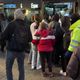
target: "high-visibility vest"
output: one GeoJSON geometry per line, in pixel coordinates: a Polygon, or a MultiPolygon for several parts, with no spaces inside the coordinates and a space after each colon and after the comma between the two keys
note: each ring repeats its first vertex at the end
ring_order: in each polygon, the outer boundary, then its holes
{"type": "Polygon", "coordinates": [[[73,51],[76,47],[80,46],[80,20],[79,20],[72,25],[74,28],[72,32],[72,34],[70,44],[68,50],[72,52],[73,52],[73,51]],[[76,27],[75,28],[75,26],[76,26],[76,27]]]}
{"type": "Polygon", "coordinates": [[[80,26],[80,19],[78,20],[70,26],[69,30],[73,30],[77,27],[80,26]]]}

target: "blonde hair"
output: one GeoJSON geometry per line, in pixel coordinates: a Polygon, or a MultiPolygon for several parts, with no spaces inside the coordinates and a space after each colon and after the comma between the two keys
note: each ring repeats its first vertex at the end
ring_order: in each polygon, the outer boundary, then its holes
{"type": "Polygon", "coordinates": [[[45,22],[41,22],[40,25],[40,29],[47,29],[48,27],[48,26],[45,22]]]}

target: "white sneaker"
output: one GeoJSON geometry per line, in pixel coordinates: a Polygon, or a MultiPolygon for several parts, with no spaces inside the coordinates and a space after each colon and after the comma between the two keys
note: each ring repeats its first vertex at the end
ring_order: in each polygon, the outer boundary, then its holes
{"type": "Polygon", "coordinates": [[[37,68],[34,66],[31,67],[32,70],[37,68]]]}
{"type": "Polygon", "coordinates": [[[63,72],[63,76],[66,76],[66,72],[63,72]]]}
{"type": "Polygon", "coordinates": [[[64,76],[66,76],[66,72],[63,72],[63,70],[60,70],[60,74],[64,76]]]}
{"type": "Polygon", "coordinates": [[[60,74],[63,74],[63,70],[60,70],[60,74]]]}
{"type": "Polygon", "coordinates": [[[41,69],[41,66],[39,66],[35,69],[41,69]]]}

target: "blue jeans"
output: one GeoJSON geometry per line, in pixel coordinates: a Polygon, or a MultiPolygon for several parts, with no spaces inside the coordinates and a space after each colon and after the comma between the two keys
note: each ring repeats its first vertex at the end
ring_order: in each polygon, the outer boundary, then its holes
{"type": "Polygon", "coordinates": [[[24,52],[19,52],[11,51],[7,51],[6,64],[6,70],[7,80],[13,80],[13,76],[12,71],[13,64],[15,59],[17,60],[19,73],[19,80],[24,80],[25,75],[24,72],[24,61],[25,55],[24,57],[24,52]]]}

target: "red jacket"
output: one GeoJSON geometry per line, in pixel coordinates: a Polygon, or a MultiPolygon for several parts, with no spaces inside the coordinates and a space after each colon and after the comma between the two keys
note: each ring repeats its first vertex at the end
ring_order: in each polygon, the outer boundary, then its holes
{"type": "Polygon", "coordinates": [[[54,35],[50,34],[50,31],[46,29],[45,30],[39,30],[34,34],[40,36],[40,40],[33,40],[32,42],[37,44],[38,43],[37,48],[38,48],[38,51],[45,51],[45,52],[53,51],[54,50],[54,44],[55,44],[55,36],[54,35]],[[39,42],[39,43],[38,43],[39,42]]]}

